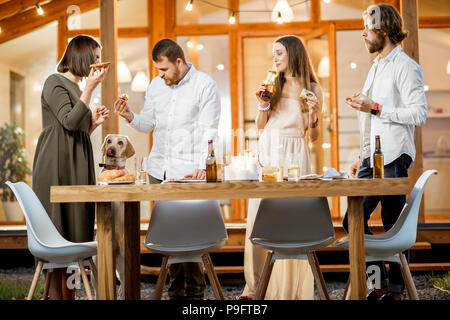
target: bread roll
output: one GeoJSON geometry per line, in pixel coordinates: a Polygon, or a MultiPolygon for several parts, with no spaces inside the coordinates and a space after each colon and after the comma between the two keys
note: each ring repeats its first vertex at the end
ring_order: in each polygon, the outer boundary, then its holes
{"type": "Polygon", "coordinates": [[[103,172],[99,174],[98,179],[98,181],[111,181],[114,179],[125,175],[125,172],[122,170],[117,170],[113,169],[115,170],[108,170],[103,172]]]}
{"type": "Polygon", "coordinates": [[[136,178],[134,174],[131,173],[131,174],[124,175],[117,178],[113,179],[114,182],[123,181],[135,181],[136,178]]]}

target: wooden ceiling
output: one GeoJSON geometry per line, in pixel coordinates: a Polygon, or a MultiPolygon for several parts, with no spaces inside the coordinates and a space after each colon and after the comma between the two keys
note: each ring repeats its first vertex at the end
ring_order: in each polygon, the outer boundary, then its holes
{"type": "Polygon", "coordinates": [[[30,32],[60,18],[65,15],[68,16],[67,9],[74,4],[80,8],[80,12],[84,12],[90,10],[99,6],[99,0],[48,0],[44,1],[28,0],[0,0],[0,26],[1,30],[0,37],[0,43],[2,43],[30,32]],[[45,13],[42,16],[38,15],[35,5],[39,3],[45,13]]]}

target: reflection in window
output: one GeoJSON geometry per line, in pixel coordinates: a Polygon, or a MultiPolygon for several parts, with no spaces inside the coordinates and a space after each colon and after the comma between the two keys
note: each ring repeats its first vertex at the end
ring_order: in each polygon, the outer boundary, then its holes
{"type": "Polygon", "coordinates": [[[189,0],[176,0],[176,24],[180,25],[195,24],[208,24],[227,23],[228,17],[229,12],[223,8],[228,8],[228,0],[200,1],[193,1],[192,4],[191,10],[185,9],[190,2],[189,0]]]}
{"type": "Polygon", "coordinates": [[[320,4],[321,6],[321,18],[324,20],[352,19],[362,19],[362,15],[365,10],[376,1],[372,0],[331,0],[329,1],[321,0],[320,4]]]}
{"type": "MultiPolygon", "coordinates": [[[[136,27],[147,26],[147,0],[121,0],[117,2],[117,23],[118,27],[136,27]]],[[[79,7],[75,5],[72,5],[67,8],[67,12],[72,15],[67,20],[68,30],[85,29],[98,29],[100,26],[100,9],[96,8],[79,14],[79,7]]]]}
{"type": "MultiPolygon", "coordinates": [[[[125,92],[128,96],[128,104],[133,112],[139,113],[144,106],[145,98],[145,92],[149,84],[148,46],[148,38],[120,38],[118,41],[118,69],[119,95],[125,92]]],[[[135,161],[136,157],[148,157],[150,150],[148,134],[139,132],[131,128],[123,118],[119,116],[119,133],[128,136],[135,149],[136,155],[127,160],[128,171],[135,172],[135,161]]],[[[148,220],[150,212],[150,202],[141,202],[141,220],[148,220]]]]}
{"type": "Polygon", "coordinates": [[[450,16],[450,1],[446,0],[418,0],[418,12],[419,16],[450,16]]]}
{"type": "Polygon", "coordinates": [[[256,0],[239,0],[240,22],[246,23],[257,22],[277,22],[278,12],[280,12],[283,22],[300,21],[305,21],[310,20],[310,5],[309,1],[302,3],[299,1],[273,0],[260,1],[256,0]],[[294,4],[297,5],[290,6],[294,4]]]}

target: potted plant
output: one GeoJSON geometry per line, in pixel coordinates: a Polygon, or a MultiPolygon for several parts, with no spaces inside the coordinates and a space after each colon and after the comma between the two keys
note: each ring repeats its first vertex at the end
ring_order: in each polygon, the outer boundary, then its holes
{"type": "Polygon", "coordinates": [[[25,136],[24,131],[16,124],[11,125],[6,123],[3,127],[0,127],[0,188],[2,204],[4,209],[4,212],[8,221],[23,221],[23,216],[14,195],[10,189],[5,183],[7,181],[16,182],[25,181],[27,174],[32,174],[28,166],[24,149],[22,144],[22,140],[25,136]]]}

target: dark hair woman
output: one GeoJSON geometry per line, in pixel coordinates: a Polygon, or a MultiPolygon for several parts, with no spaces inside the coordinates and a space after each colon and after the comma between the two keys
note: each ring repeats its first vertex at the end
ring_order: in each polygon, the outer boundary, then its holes
{"type": "MultiPolygon", "coordinates": [[[[311,170],[309,152],[305,137],[307,133],[311,141],[316,140],[319,134],[319,121],[322,103],[322,92],[312,67],[306,50],[301,40],[294,36],[283,36],[276,40],[273,46],[273,62],[277,72],[274,95],[268,99],[261,94],[267,89],[263,83],[256,92],[256,97],[258,101],[258,114],[256,120],[257,128],[262,132],[259,138],[258,149],[259,161],[264,166],[281,167],[286,177],[288,166],[295,166],[301,175],[309,174],[311,170]],[[314,93],[306,102],[302,101],[300,97],[304,89],[314,93]]],[[[314,299],[314,282],[311,269],[307,261],[295,260],[279,260],[274,266],[265,299],[274,300],[285,300],[314,299]]],[[[244,272],[246,283],[241,299],[251,299],[255,297],[256,287],[263,268],[265,256],[264,249],[252,245],[249,239],[260,203],[260,199],[251,199],[248,206],[245,251],[244,256],[244,272]]]]}
{"type": "MultiPolygon", "coordinates": [[[[57,67],[58,73],[52,74],[46,79],[41,96],[42,120],[42,129],[36,149],[33,167],[33,188],[54,224],[63,237],[72,242],[93,241],[95,209],[92,203],[50,203],[50,187],[54,185],[91,185],[96,183],[92,148],[90,134],[110,116],[107,107],[97,107],[92,113],[89,106],[92,93],[105,77],[108,67],[96,72],[89,65],[99,62],[101,47],[97,41],[88,36],[80,35],[70,41],[62,58],[57,67]],[[85,90],[81,93],[78,83],[82,77],[87,77],[85,90]]],[[[49,295],[51,299],[75,299],[75,290],[67,280],[70,275],[66,272],[66,268],[55,269],[51,274],[49,295]]]]}

